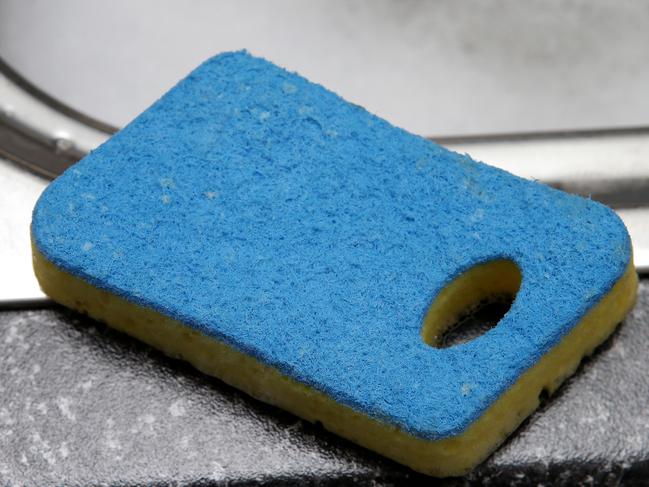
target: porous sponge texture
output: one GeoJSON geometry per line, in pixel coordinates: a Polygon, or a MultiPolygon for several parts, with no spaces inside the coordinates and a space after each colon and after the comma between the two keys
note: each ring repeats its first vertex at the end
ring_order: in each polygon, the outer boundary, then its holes
{"type": "Polygon", "coordinates": [[[395,127],[315,84],[244,52],[223,54],[204,63],[137,119],[51,184],[34,209],[32,233],[36,249],[57,268],[132,303],[150,308],[232,348],[353,410],[422,440],[438,440],[462,433],[551,348],[558,344],[591,308],[608,293],[632,263],[629,237],[620,219],[605,206],[507,174],[395,127]],[[438,293],[458,275],[480,263],[499,259],[514,261],[524,278],[516,300],[498,326],[471,342],[445,349],[428,347],[419,336],[424,316],[438,293]]]}

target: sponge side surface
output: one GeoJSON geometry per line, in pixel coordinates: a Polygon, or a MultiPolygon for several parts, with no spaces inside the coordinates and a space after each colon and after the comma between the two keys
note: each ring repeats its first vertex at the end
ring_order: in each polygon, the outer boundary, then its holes
{"type": "Polygon", "coordinates": [[[55,266],[103,290],[160,313],[225,344],[359,412],[422,439],[439,439],[457,435],[468,427],[549,350],[559,342],[622,276],[632,260],[630,242],[622,221],[607,207],[504,173],[397,128],[315,84],[259,58],[240,52],[220,55],[204,63],[132,123],[51,184],[34,209],[32,233],[36,249],[55,266]],[[511,260],[521,269],[522,284],[512,307],[495,328],[471,342],[445,349],[426,346],[420,335],[423,320],[435,297],[455,278],[478,264],[500,259],[511,260]]]}

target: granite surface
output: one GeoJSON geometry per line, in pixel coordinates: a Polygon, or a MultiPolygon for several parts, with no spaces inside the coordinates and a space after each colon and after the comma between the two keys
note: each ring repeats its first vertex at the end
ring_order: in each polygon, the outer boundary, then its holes
{"type": "Polygon", "coordinates": [[[525,485],[644,485],[649,475],[649,380],[645,372],[649,367],[649,281],[642,280],[637,307],[618,330],[543,407],[532,416],[505,445],[467,478],[441,481],[423,477],[277,409],[257,402],[237,391],[100,324],[57,307],[41,310],[0,312],[0,486],[162,485],[167,486],[207,485],[314,484],[402,485],[405,480],[428,485],[498,484],[525,485]]]}

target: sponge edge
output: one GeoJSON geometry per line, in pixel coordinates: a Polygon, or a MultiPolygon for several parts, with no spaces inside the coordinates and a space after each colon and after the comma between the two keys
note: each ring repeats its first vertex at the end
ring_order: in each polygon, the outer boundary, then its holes
{"type": "Polygon", "coordinates": [[[614,326],[633,302],[634,286],[630,240],[621,220],[605,206],[519,178],[396,128],[320,86],[263,60],[243,52],[222,54],[205,62],[139,117],[48,186],[34,209],[32,227],[37,273],[45,291],[55,299],[136,336],[268,402],[276,404],[421,471],[439,475],[459,474],[482,459],[537,405],[539,390],[552,390],[614,326]],[[453,314],[488,293],[517,291],[516,300],[497,326],[474,340],[444,349],[432,346],[453,314]],[[561,345],[563,352],[530,383],[526,373],[545,363],[546,354],[561,345]],[[603,300],[608,304],[572,339],[577,324],[603,300]]]}
{"type": "MultiPolygon", "coordinates": [[[[205,373],[219,378],[256,398],[287,410],[309,421],[319,421],[327,429],[422,473],[441,477],[462,475],[484,460],[538,405],[541,391],[554,392],[561,383],[576,370],[582,358],[588,355],[611,334],[634,304],[637,287],[637,276],[631,260],[626,270],[610,290],[589,310],[566,336],[530,368],[477,419],[459,435],[438,440],[421,439],[342,404],[221,342],[160,313],[98,288],[86,281],[60,269],[45,257],[34,242],[32,246],[34,269],[43,291],[59,303],[102,321],[163,351],[170,356],[186,360],[205,373]]],[[[446,286],[446,291],[453,295],[453,287],[463,285],[463,280],[481,277],[465,275],[446,286]]]]}

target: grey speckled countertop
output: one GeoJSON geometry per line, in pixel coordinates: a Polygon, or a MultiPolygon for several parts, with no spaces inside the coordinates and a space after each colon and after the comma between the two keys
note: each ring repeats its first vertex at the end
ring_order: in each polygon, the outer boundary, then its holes
{"type": "MultiPolygon", "coordinates": [[[[246,484],[338,484],[342,482],[371,485],[401,484],[405,480],[436,483],[272,407],[260,403],[235,390],[102,325],[57,307],[42,310],[0,312],[0,485],[58,486],[63,485],[218,485],[232,482],[246,484]]],[[[641,484],[649,473],[649,411],[647,407],[649,356],[649,283],[642,281],[637,308],[616,333],[544,407],[530,418],[508,443],[466,479],[453,479],[443,484],[463,484],[468,481],[488,484],[641,484]]]]}

